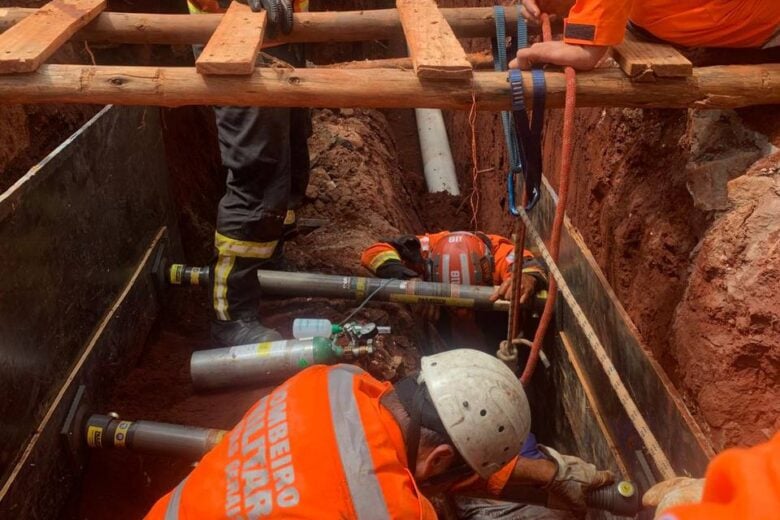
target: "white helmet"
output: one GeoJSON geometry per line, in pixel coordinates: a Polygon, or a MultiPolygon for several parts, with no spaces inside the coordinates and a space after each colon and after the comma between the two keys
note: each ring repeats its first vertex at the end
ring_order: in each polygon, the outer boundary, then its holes
{"type": "Polygon", "coordinates": [[[502,468],[518,454],[530,431],[531,417],[528,401],[520,381],[504,363],[491,355],[472,349],[455,349],[422,358],[418,383],[425,383],[436,411],[457,450],[471,467],[483,478],[487,478],[502,468]]]}

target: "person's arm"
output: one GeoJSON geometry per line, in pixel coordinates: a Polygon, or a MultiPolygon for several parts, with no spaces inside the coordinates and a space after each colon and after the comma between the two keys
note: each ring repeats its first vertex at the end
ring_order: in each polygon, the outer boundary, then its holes
{"type": "Polygon", "coordinates": [[[517,498],[521,499],[526,496],[533,496],[533,491],[527,488],[535,488],[543,492],[538,494],[546,499],[545,505],[553,509],[560,509],[572,511],[583,511],[587,509],[586,492],[614,482],[614,476],[610,471],[602,470],[578,457],[569,455],[563,455],[551,448],[539,445],[546,458],[542,459],[530,459],[518,457],[512,470],[508,475],[496,475],[496,480],[504,478],[503,484],[499,481],[490,482],[488,487],[494,489],[499,486],[501,490],[497,495],[508,499],[517,498]]]}
{"type": "Polygon", "coordinates": [[[375,243],[364,250],[361,256],[361,265],[370,271],[378,277],[383,278],[408,279],[417,277],[421,274],[408,266],[415,265],[417,258],[421,262],[419,237],[412,235],[403,235],[393,239],[375,243]]]}
{"type": "MultiPolygon", "coordinates": [[[[519,50],[516,58],[509,66],[513,68],[530,68],[533,64],[542,63],[573,67],[578,70],[592,70],[604,56],[610,47],[622,42],[633,0],[576,0],[565,21],[563,41],[554,41],[538,43],[528,48],[519,50]]],[[[537,19],[542,10],[536,0],[523,0],[523,11],[532,19],[537,19]]]]}
{"type": "MultiPolygon", "coordinates": [[[[494,301],[498,299],[511,299],[512,291],[512,285],[513,265],[516,260],[514,245],[509,239],[496,235],[488,235],[491,241],[495,265],[494,280],[497,286],[492,297],[494,301]]],[[[522,282],[523,290],[520,299],[521,304],[529,300],[534,294],[545,286],[547,281],[544,265],[536,259],[530,251],[524,249],[522,270],[523,278],[522,282]]]]}

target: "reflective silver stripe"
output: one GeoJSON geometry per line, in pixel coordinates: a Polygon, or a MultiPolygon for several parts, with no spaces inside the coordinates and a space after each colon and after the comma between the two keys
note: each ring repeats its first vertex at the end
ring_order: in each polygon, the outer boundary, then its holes
{"type": "Polygon", "coordinates": [[[180,511],[181,497],[185,483],[188,480],[185,478],[174,490],[171,496],[166,509],[164,520],[178,520],[180,515],[180,511]]]}
{"type": "Polygon", "coordinates": [[[340,458],[355,511],[359,520],[391,518],[377,477],[353,390],[354,375],[363,371],[347,365],[332,368],[328,374],[328,391],[331,414],[340,458]]]}
{"type": "Polygon", "coordinates": [[[466,253],[460,253],[460,261],[461,283],[464,285],[471,285],[470,273],[468,267],[469,263],[468,262],[468,257],[466,253]]]}
{"type": "Polygon", "coordinates": [[[213,307],[219,320],[225,321],[230,320],[228,297],[228,278],[234,266],[235,260],[235,256],[229,256],[219,255],[215,268],[215,277],[213,293],[213,307]]]}
{"type": "Polygon", "coordinates": [[[452,283],[450,275],[450,255],[445,253],[442,257],[442,278],[441,283],[452,283]]]}

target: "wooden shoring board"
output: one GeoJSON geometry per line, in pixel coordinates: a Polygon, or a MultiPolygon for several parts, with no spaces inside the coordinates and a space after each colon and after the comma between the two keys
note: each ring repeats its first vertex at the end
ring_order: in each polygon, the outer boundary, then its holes
{"type": "Polygon", "coordinates": [[[452,29],[440,11],[435,0],[397,0],[396,5],[417,76],[422,79],[441,80],[469,80],[473,74],[473,67],[467,59],[465,51],[455,36],[452,29]]]}
{"type": "MultiPolygon", "coordinates": [[[[558,266],[562,280],[556,315],[558,330],[565,332],[584,372],[588,375],[600,411],[633,478],[643,481],[636,452],[641,449],[649,462],[666,459],[676,474],[702,476],[714,451],[659,365],[646,352],[638,333],[582,239],[566,218],[562,235],[558,266]],[[661,448],[661,459],[647,441],[648,437],[661,448]],[[583,316],[589,323],[589,331],[580,326],[583,316]],[[598,337],[599,350],[593,344],[593,332],[598,337]],[[641,425],[633,414],[641,410],[641,425]],[[614,385],[615,376],[621,383],[614,385]]],[[[528,244],[542,250],[550,237],[557,196],[544,178],[542,196],[530,216],[531,227],[528,231],[528,244]]],[[[657,476],[667,478],[668,471],[656,465],[657,476]]]]}
{"type": "Polygon", "coordinates": [[[254,13],[249,6],[238,2],[231,2],[230,6],[201,54],[196,61],[196,69],[200,74],[211,75],[249,75],[253,72],[257,55],[261,48],[267,19],[265,11],[254,13]]]}
{"type": "Polygon", "coordinates": [[[0,36],[0,74],[33,72],[74,34],[97,16],[106,6],[106,0],[53,0],[0,36]]]}
{"type": "Polygon", "coordinates": [[[627,31],[623,42],[613,48],[613,54],[615,59],[626,74],[635,81],[644,82],[655,81],[659,78],[683,78],[691,76],[693,72],[693,64],[672,46],[668,44],[648,42],[641,39],[627,31]]]}
{"type": "Polygon", "coordinates": [[[90,387],[96,407],[123,371],[135,363],[158,311],[159,293],[150,272],[150,260],[145,262],[132,290],[124,292],[152,244],[161,245],[161,230],[175,224],[168,187],[160,109],[107,106],[0,195],[0,240],[15,247],[0,248],[0,264],[9,276],[0,277],[0,330],[3,334],[0,356],[0,416],[5,424],[0,430],[0,518],[57,518],[71,487],[78,482],[78,471],[58,433],[75,387],[83,383],[90,387]]]}
{"type": "Polygon", "coordinates": [[[619,474],[626,478],[630,477],[627,465],[618,449],[613,434],[607,425],[591,382],[571,344],[570,340],[565,332],[560,332],[557,339],[562,351],[566,356],[565,365],[567,375],[573,375],[577,377],[562,377],[560,382],[564,392],[564,405],[573,428],[577,434],[577,438],[581,445],[580,451],[585,455],[592,455],[585,459],[591,461],[604,460],[608,464],[611,459],[615,461],[619,474]],[[575,424],[582,424],[581,428],[575,430],[575,424]]]}

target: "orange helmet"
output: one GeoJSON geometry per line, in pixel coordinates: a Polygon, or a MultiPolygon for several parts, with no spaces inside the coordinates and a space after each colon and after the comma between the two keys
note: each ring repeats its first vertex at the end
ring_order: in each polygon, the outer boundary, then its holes
{"type": "Polygon", "coordinates": [[[484,234],[467,232],[453,232],[439,240],[431,247],[428,257],[426,279],[434,282],[470,285],[493,285],[494,263],[490,241],[484,234]]]}

